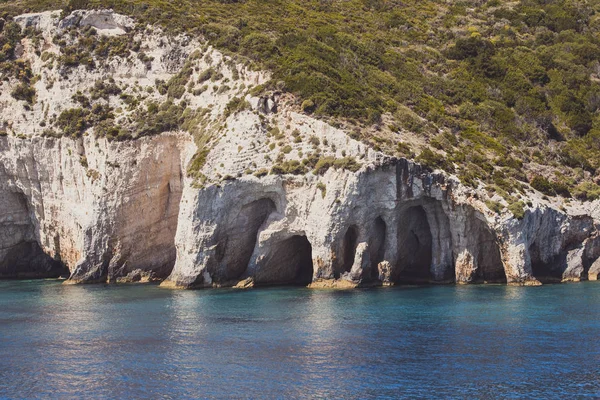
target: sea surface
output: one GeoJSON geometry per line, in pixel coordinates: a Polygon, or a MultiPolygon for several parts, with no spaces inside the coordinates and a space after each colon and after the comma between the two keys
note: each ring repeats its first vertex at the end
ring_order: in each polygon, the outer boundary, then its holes
{"type": "Polygon", "coordinates": [[[0,398],[178,398],[334,398],[357,399],[382,398],[600,398],[600,281],[535,287],[510,287],[499,285],[403,287],[345,291],[310,290],[303,288],[275,288],[246,290],[219,289],[195,291],[171,291],[152,285],[101,285],[67,286],[57,281],[0,281],[0,398]]]}

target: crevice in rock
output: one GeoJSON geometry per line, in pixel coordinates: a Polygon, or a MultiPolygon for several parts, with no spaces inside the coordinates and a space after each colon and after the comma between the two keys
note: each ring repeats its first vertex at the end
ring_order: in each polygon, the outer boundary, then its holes
{"type": "Polygon", "coordinates": [[[395,283],[428,283],[432,278],[431,270],[432,256],[432,235],[425,211],[422,206],[413,206],[403,211],[399,219],[398,236],[398,252],[397,273],[395,279],[395,283]]]}
{"type": "Polygon", "coordinates": [[[378,216],[373,223],[373,233],[370,239],[369,247],[371,264],[370,269],[369,277],[374,280],[378,278],[379,274],[378,267],[379,263],[384,260],[385,252],[385,245],[387,228],[386,224],[382,218],[378,216]]]}
{"type": "Polygon", "coordinates": [[[338,271],[338,275],[336,278],[343,273],[351,271],[358,242],[358,229],[355,225],[351,225],[347,230],[344,237],[342,245],[342,250],[341,271],[338,271]]]}
{"type": "Polygon", "coordinates": [[[312,257],[312,247],[306,236],[302,235],[295,235],[270,246],[270,251],[264,258],[254,277],[256,284],[263,285],[273,285],[277,284],[300,285],[305,286],[311,283],[314,271],[312,257]]]}

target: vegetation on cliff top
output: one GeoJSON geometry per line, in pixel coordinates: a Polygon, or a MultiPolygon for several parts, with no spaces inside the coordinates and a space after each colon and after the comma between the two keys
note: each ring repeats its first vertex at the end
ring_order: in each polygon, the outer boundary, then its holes
{"type": "Polygon", "coordinates": [[[21,0],[0,3],[0,10],[11,14],[64,7],[66,9],[112,7],[118,12],[134,16],[142,23],[158,23],[171,30],[204,36],[220,49],[242,55],[273,72],[274,82],[285,82],[285,90],[298,95],[300,108],[306,112],[344,122],[352,135],[389,154],[415,156],[424,164],[456,173],[465,184],[475,185],[480,179],[500,194],[522,190],[524,182],[536,187],[545,178],[543,189],[549,195],[575,195],[583,199],[597,198],[600,161],[600,3],[595,0],[524,0],[507,3],[497,0],[473,0],[442,2],[430,0],[261,0],[184,0],[173,2],[153,0],[85,0],[57,1],[21,0]]]}

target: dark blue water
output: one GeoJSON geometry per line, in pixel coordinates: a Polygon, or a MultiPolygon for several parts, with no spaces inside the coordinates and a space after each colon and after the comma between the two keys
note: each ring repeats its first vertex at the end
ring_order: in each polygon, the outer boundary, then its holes
{"type": "Polygon", "coordinates": [[[539,287],[469,286],[415,287],[346,291],[320,291],[290,288],[237,291],[231,290],[173,291],[151,286],[65,286],[56,281],[0,282],[0,398],[30,398],[347,398],[351,399],[415,397],[476,398],[600,398],[600,283],[550,285],[539,287]]]}

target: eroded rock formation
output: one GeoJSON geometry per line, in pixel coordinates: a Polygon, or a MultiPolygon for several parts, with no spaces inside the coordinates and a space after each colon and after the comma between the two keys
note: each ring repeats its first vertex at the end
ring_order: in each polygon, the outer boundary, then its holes
{"type": "Polygon", "coordinates": [[[573,217],[541,205],[527,212],[523,220],[491,218],[489,213],[455,181],[427,171],[409,161],[389,159],[355,173],[331,170],[322,176],[246,178],[201,191],[184,189],[186,207],[181,210],[177,236],[178,257],[173,272],[165,284],[181,287],[207,286],[225,283],[223,268],[229,271],[226,280],[241,280],[251,277],[256,284],[305,282],[298,275],[312,269],[312,281],[343,280],[357,285],[370,282],[403,283],[462,283],[493,282],[517,284],[537,284],[550,278],[561,280],[585,279],[598,254],[597,230],[591,217],[579,216],[573,217]],[[230,252],[226,263],[222,263],[221,249],[231,240],[221,232],[236,232],[236,240],[243,248],[230,252]],[[257,204],[270,204],[255,214],[258,221],[248,224],[252,229],[239,229],[239,222],[249,220],[245,212],[257,204]],[[322,198],[318,182],[327,186],[327,194],[322,198]],[[252,252],[250,260],[245,255],[252,252]]]}
{"type": "MultiPolygon", "coordinates": [[[[487,191],[464,188],[456,178],[427,170],[408,160],[388,157],[349,137],[344,130],[299,113],[292,100],[278,93],[253,97],[246,89],[267,79],[264,73],[247,71],[211,48],[201,57],[188,39],[162,43],[159,36],[150,34],[141,41],[155,60],[114,58],[103,70],[91,71],[81,67],[63,79],[59,67],[48,68],[25,42],[24,53],[42,79],[36,83],[39,102],[26,109],[9,95],[11,85],[1,86],[2,117],[13,130],[0,138],[0,277],[44,277],[70,273],[69,282],[144,281],[165,279],[163,286],[185,288],[290,284],[330,287],[415,283],[475,283],[492,282],[529,285],[545,282],[596,279],[600,271],[599,204],[575,203],[564,209],[532,191],[522,220],[506,211],[498,215],[486,206],[487,191]],[[141,102],[173,101],[172,94],[152,92],[156,79],[170,80],[184,67],[190,73],[178,105],[189,109],[193,134],[179,130],[119,141],[96,137],[94,128],[77,138],[41,136],[39,121],[49,109],[56,113],[74,106],[74,95],[89,93],[95,80],[103,80],[109,72],[127,96],[151,92],[141,102]],[[202,84],[208,69],[215,83],[212,90],[194,86],[202,84]],[[200,153],[205,160],[192,174],[187,170],[200,153]],[[330,161],[326,168],[310,164],[316,158],[330,161]]],[[[90,24],[106,35],[120,35],[132,28],[129,19],[105,11],[77,13],[61,21],[52,13],[29,15],[18,19],[23,26],[37,27],[47,36],[62,28],[90,24]]],[[[98,101],[115,109],[127,108],[126,95],[98,101]]],[[[136,114],[124,112],[117,120],[127,124],[136,114]]]]}

